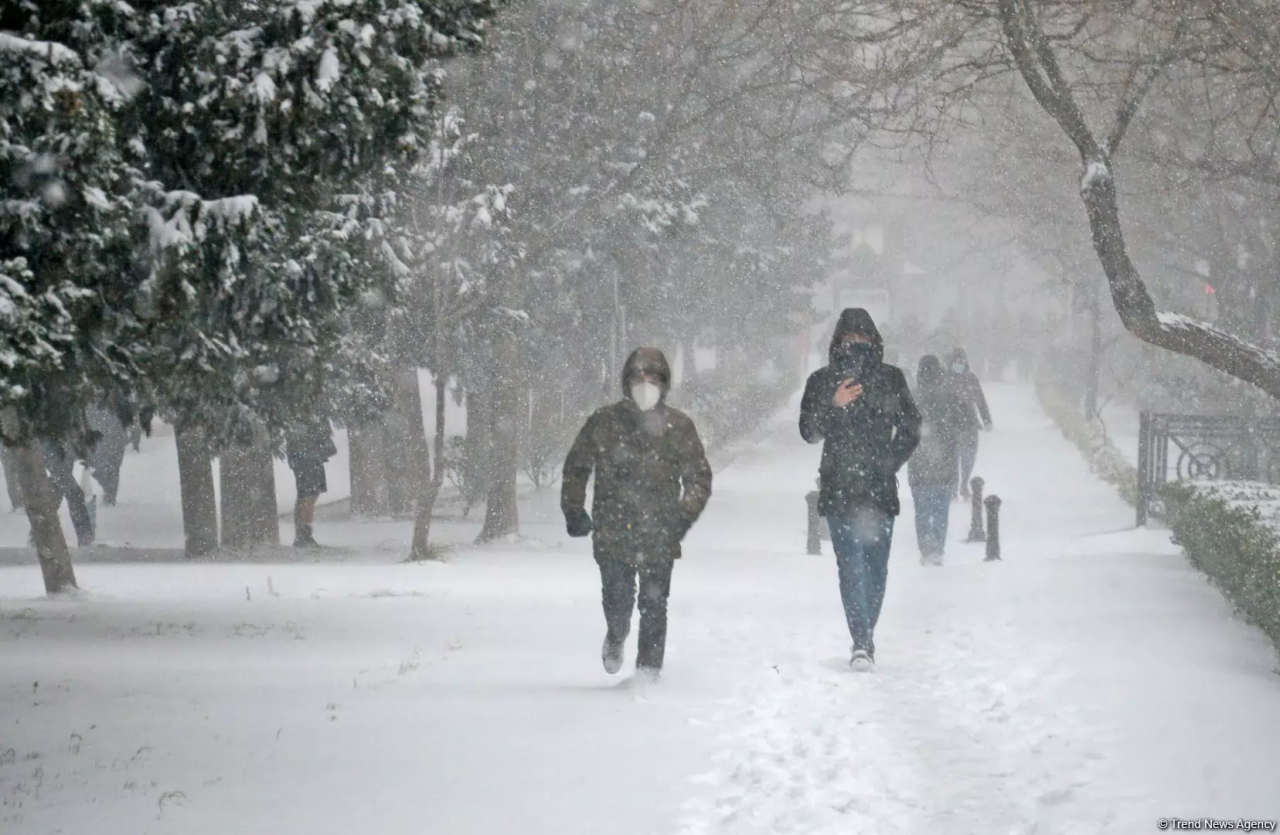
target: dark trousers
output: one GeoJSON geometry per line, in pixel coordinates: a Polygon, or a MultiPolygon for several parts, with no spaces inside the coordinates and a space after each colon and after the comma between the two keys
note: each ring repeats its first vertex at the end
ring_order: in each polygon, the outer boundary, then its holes
{"type": "Polygon", "coordinates": [[[88,462],[93,472],[93,477],[102,486],[105,505],[112,506],[116,504],[121,471],[128,440],[123,428],[117,423],[104,433],[94,449],[88,462]]]}
{"type": "Polygon", "coordinates": [[[849,631],[855,650],[864,650],[874,655],[874,630],[881,612],[887,584],[888,564],[895,518],[881,510],[868,508],[857,511],[850,517],[828,517],[832,543],[836,555],[841,596],[849,631]]]}
{"type": "Polygon", "coordinates": [[[945,485],[923,485],[912,488],[915,511],[915,521],[918,545],[922,554],[931,555],[944,553],[949,519],[951,489],[945,485]]]}
{"type": "Polygon", "coordinates": [[[978,429],[962,433],[959,441],[960,479],[959,490],[967,491],[975,467],[979,441],[978,429]]]}
{"type": "Polygon", "coordinates": [[[46,441],[42,445],[43,459],[56,493],[66,500],[69,512],[77,537],[79,547],[88,547],[94,543],[94,525],[86,503],[84,493],[74,476],[74,459],[58,444],[46,441]]]}
{"type": "Polygon", "coordinates": [[[0,445],[0,466],[3,470],[8,495],[13,511],[24,509],[24,503],[18,478],[18,464],[15,453],[6,447],[0,445]]]}
{"type": "Polygon", "coordinates": [[[597,560],[601,574],[603,606],[610,642],[622,644],[629,635],[632,614],[637,602],[637,580],[640,623],[637,668],[659,670],[663,666],[667,628],[667,605],[674,562],[670,559],[656,559],[633,564],[617,559],[604,558],[597,560]]]}

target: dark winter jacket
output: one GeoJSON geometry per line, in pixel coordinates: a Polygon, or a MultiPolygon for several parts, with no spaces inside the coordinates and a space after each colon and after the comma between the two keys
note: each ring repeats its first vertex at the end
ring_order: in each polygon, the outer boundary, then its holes
{"type": "Polygon", "coordinates": [[[645,413],[626,394],[622,400],[593,412],[575,439],[564,464],[560,504],[567,520],[584,511],[587,482],[594,472],[594,493],[591,512],[596,558],[634,562],[644,559],[674,559],[680,556],[682,538],[702,512],[712,492],[712,472],[692,419],[665,403],[670,384],[670,368],[662,352],[652,349],[639,349],[628,358],[622,378],[625,391],[642,371],[661,377],[663,397],[657,406],[645,413]]]}
{"type": "Polygon", "coordinates": [[[317,420],[306,424],[293,427],[286,437],[286,455],[289,466],[293,469],[310,465],[323,464],[338,453],[334,443],[332,429],[328,420],[317,420]]]}
{"type": "Polygon", "coordinates": [[[810,375],[802,399],[799,423],[800,434],[807,443],[825,442],[820,465],[819,514],[829,517],[846,517],[863,508],[878,508],[895,517],[900,511],[897,472],[907,461],[919,441],[921,419],[902,370],[883,362],[883,342],[868,314],[858,308],[844,311],[831,341],[829,364],[810,375]],[[865,367],[855,371],[864,390],[857,400],[842,410],[831,403],[839,384],[853,371],[840,368],[840,344],[849,332],[868,332],[873,355],[865,367]]]}
{"type": "Polygon", "coordinates": [[[915,400],[922,416],[921,439],[908,464],[908,480],[912,489],[924,487],[945,487],[954,490],[958,476],[959,448],[962,430],[972,412],[958,396],[950,384],[949,378],[936,357],[926,356],[922,360],[917,380],[915,400]]]}
{"type": "Polygon", "coordinates": [[[992,421],[985,395],[978,377],[969,367],[967,356],[963,349],[955,349],[948,357],[947,368],[954,396],[965,406],[960,431],[964,433],[976,433],[984,426],[990,426],[992,421]],[[965,363],[965,370],[961,372],[952,371],[951,366],[957,362],[965,363]]]}

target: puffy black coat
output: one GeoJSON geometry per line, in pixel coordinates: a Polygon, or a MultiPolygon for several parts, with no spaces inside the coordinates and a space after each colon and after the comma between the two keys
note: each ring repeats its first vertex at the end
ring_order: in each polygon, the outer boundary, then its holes
{"type": "Polygon", "coordinates": [[[317,419],[308,423],[292,426],[286,436],[286,458],[291,469],[322,464],[326,462],[338,453],[333,437],[332,427],[327,419],[317,419]]]}
{"type": "Polygon", "coordinates": [[[575,439],[564,464],[560,505],[567,518],[584,509],[587,483],[594,472],[592,512],[595,557],[633,562],[642,558],[675,559],[681,555],[681,538],[702,512],[712,492],[712,472],[693,420],[664,402],[670,378],[669,366],[659,350],[643,349],[631,355],[624,371],[624,386],[638,371],[656,371],[664,381],[664,397],[657,407],[647,412],[640,410],[629,396],[592,414],[575,439]]]}
{"type": "Polygon", "coordinates": [[[861,381],[863,392],[856,402],[843,409],[833,406],[832,399],[843,377],[829,365],[812,373],[807,381],[801,404],[799,427],[802,438],[809,443],[825,442],[820,467],[819,514],[829,517],[846,517],[863,508],[878,508],[893,516],[900,514],[897,473],[910,457],[919,442],[921,416],[914,402],[904,374],[899,368],[884,363],[877,341],[876,362],[861,381]]]}

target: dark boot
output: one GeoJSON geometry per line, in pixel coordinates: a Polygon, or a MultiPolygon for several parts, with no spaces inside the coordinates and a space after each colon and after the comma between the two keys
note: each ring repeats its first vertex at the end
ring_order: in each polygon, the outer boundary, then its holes
{"type": "Polygon", "coordinates": [[[314,540],[313,535],[312,526],[301,525],[296,528],[294,548],[319,548],[318,543],[314,540]]]}

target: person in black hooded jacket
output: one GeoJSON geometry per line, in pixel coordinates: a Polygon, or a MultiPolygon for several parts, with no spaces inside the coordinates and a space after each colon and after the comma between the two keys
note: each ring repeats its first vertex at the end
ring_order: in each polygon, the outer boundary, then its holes
{"type": "Polygon", "coordinates": [[[841,312],[829,350],[829,364],[809,375],[800,408],[799,431],[807,443],[824,443],[820,467],[818,512],[827,519],[836,556],[842,601],[852,642],[851,666],[862,670],[874,664],[874,631],[883,603],[894,523],[900,512],[897,473],[908,460],[920,439],[921,418],[902,370],[883,362],[883,339],[868,311],[852,307],[841,312]]]}

